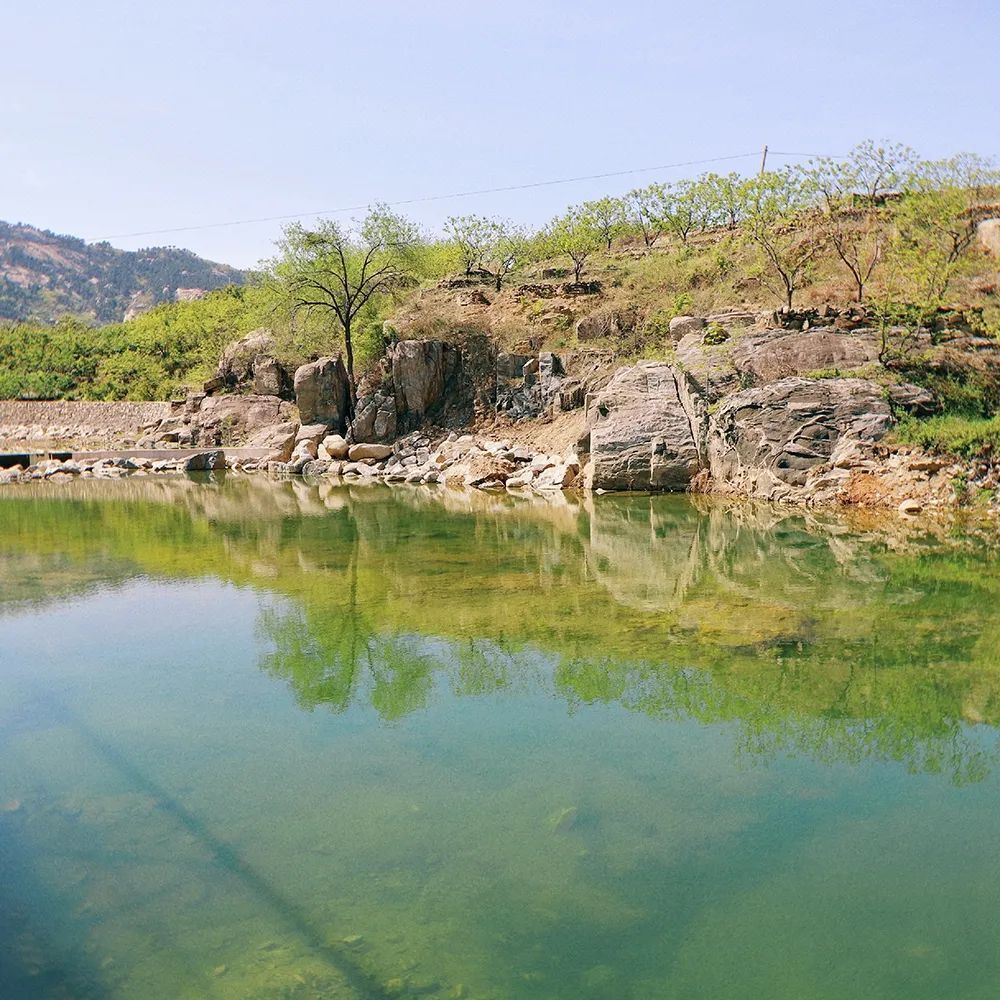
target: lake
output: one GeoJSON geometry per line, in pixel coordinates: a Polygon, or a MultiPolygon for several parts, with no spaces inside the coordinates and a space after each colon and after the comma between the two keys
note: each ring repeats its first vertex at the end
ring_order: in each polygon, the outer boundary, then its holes
{"type": "Polygon", "coordinates": [[[2,998],[428,998],[460,1000],[994,998],[1000,978],[1000,578],[997,540],[976,530],[677,497],[554,497],[549,501],[421,488],[319,486],[229,475],[216,481],[151,478],[9,488],[0,493],[0,990],[2,998]]]}

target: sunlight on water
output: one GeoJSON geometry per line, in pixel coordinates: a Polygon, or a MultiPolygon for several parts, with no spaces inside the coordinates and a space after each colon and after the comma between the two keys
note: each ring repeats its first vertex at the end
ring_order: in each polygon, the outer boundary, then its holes
{"type": "Polygon", "coordinates": [[[0,886],[0,997],[439,998],[988,998],[1000,976],[998,722],[1000,715],[1000,582],[992,540],[967,533],[665,497],[516,503],[505,497],[230,480],[222,484],[151,480],[9,490],[0,497],[0,886]]]}

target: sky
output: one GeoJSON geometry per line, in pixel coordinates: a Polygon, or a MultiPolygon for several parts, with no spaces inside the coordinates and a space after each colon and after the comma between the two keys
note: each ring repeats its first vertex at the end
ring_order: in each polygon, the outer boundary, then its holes
{"type": "Polygon", "coordinates": [[[250,266],[272,254],[282,221],[219,226],[232,221],[308,213],[740,155],[739,159],[399,206],[432,235],[449,215],[477,212],[537,226],[573,202],[715,169],[754,171],[765,143],[772,149],[769,166],[820,154],[840,155],[867,138],[905,142],[930,159],[968,150],[1000,158],[1000,85],[997,74],[1000,5],[994,0],[838,0],[713,0],[506,2],[279,0],[137,2],[133,0],[8,2],[0,20],[0,217],[131,249],[172,244],[236,266],[250,266]]]}

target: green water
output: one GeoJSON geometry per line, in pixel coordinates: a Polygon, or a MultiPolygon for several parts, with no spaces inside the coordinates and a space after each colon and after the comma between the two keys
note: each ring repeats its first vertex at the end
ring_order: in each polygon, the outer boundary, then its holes
{"type": "Polygon", "coordinates": [[[996,998],[1000,989],[1000,582],[995,542],[968,531],[665,498],[530,501],[413,489],[315,487],[230,477],[225,483],[156,479],[19,488],[0,492],[0,998],[439,998],[555,1000],[694,998],[996,998]]]}

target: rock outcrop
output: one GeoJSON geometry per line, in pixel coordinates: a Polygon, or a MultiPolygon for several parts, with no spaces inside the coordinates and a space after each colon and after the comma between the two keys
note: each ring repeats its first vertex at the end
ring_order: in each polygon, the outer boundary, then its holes
{"type": "Polygon", "coordinates": [[[682,403],[674,370],[664,362],[640,362],[637,366],[619,369],[605,389],[591,400],[589,407],[591,473],[590,484],[594,489],[617,490],[684,490],[701,467],[691,420],[682,403]]]}
{"type": "Polygon", "coordinates": [[[260,328],[231,343],[224,349],[217,367],[215,377],[205,388],[225,388],[229,390],[290,399],[292,391],[292,381],[288,372],[276,357],[276,344],[270,329],[260,328]]]}
{"type": "Polygon", "coordinates": [[[461,367],[461,353],[455,346],[443,341],[402,340],[398,342],[390,349],[389,356],[397,419],[415,427],[440,407],[444,399],[446,386],[455,378],[461,367]]]}
{"type": "Polygon", "coordinates": [[[810,472],[829,465],[840,441],[878,441],[893,424],[891,409],[879,385],[861,379],[806,379],[792,376],[766,386],[744,390],[725,400],[712,419],[708,447],[711,477],[721,491],[774,500],[786,499],[810,483],[810,472]]]}
{"type": "Polygon", "coordinates": [[[345,431],[349,405],[349,385],[347,372],[341,357],[322,357],[297,369],[294,376],[294,393],[302,424],[322,423],[341,433],[345,431]]]}

